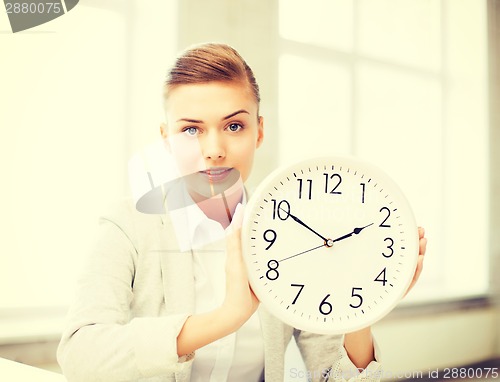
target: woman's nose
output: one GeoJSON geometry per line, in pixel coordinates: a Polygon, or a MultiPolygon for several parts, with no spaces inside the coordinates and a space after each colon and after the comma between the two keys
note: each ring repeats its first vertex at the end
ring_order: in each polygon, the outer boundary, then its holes
{"type": "Polygon", "coordinates": [[[212,132],[207,134],[203,143],[203,153],[205,158],[212,160],[217,160],[221,159],[225,157],[225,151],[224,142],[223,138],[219,132],[212,132]]]}

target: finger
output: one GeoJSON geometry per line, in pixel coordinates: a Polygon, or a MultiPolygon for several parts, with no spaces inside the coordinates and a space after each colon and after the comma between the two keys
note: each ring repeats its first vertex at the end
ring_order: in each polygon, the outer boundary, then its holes
{"type": "Polygon", "coordinates": [[[425,255],[427,243],[427,239],[425,238],[421,238],[419,241],[419,255],[423,256],[424,255],[425,255]]]}
{"type": "Polygon", "coordinates": [[[234,213],[233,215],[232,222],[234,229],[240,229],[242,225],[244,213],[244,208],[242,204],[240,203],[238,203],[234,213]]]}
{"type": "Polygon", "coordinates": [[[413,282],[416,282],[419,278],[422,272],[423,268],[423,262],[424,258],[423,256],[419,256],[417,261],[417,265],[413,280],[413,282]]]}
{"type": "Polygon", "coordinates": [[[256,295],[255,294],[249,282],[249,288],[252,296],[259,304],[260,302],[260,301],[256,295]]]}
{"type": "Polygon", "coordinates": [[[228,256],[232,256],[237,253],[241,252],[241,230],[239,229],[234,229],[236,230],[231,230],[231,232],[227,232],[226,239],[226,244],[227,254],[228,256]]]}
{"type": "Polygon", "coordinates": [[[418,231],[419,239],[422,239],[425,235],[425,229],[422,227],[418,227],[418,231]]]}
{"type": "Polygon", "coordinates": [[[424,257],[421,255],[419,255],[418,258],[416,267],[414,275],[411,282],[404,295],[405,297],[414,286],[418,280],[422,272],[423,268],[423,261],[424,257]]]}
{"type": "Polygon", "coordinates": [[[226,231],[227,234],[230,234],[239,229],[241,229],[244,213],[244,208],[242,204],[238,203],[234,212],[232,219],[231,224],[226,231]]]}

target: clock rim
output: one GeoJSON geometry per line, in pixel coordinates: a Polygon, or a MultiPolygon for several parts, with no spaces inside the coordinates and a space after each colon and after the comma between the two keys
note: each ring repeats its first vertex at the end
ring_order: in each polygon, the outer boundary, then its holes
{"type": "Polygon", "coordinates": [[[357,157],[344,155],[334,155],[330,156],[316,156],[296,161],[290,164],[281,165],[266,176],[255,189],[248,199],[242,224],[242,252],[247,271],[250,286],[263,306],[274,316],[281,321],[297,329],[319,334],[338,335],[353,332],[368,327],[384,318],[396,307],[405,295],[414,276],[408,277],[396,298],[374,317],[359,324],[354,324],[345,329],[340,330],[333,328],[324,330],[308,323],[299,317],[287,316],[283,319],[285,311],[264,296],[267,296],[261,289],[258,276],[255,272],[251,271],[250,238],[251,220],[259,202],[270,185],[274,183],[279,176],[294,167],[305,166],[312,162],[316,165],[321,162],[329,161],[333,163],[342,162],[342,166],[348,163],[354,166],[359,166],[371,174],[375,172],[378,179],[383,178],[383,184],[391,184],[391,194],[397,194],[398,199],[403,203],[408,214],[407,218],[415,232],[413,243],[407,243],[413,246],[408,250],[416,251],[410,268],[415,270],[417,266],[418,254],[418,229],[414,213],[408,200],[399,185],[381,168],[357,157]]]}

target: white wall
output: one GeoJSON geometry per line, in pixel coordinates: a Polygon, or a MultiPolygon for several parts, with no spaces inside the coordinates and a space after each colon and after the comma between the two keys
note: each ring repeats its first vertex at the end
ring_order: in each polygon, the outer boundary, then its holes
{"type": "Polygon", "coordinates": [[[222,0],[189,0],[179,2],[178,37],[178,43],[179,49],[184,49],[193,44],[211,41],[226,43],[236,48],[253,70],[259,84],[261,95],[261,113],[264,117],[264,143],[259,149],[251,176],[247,183],[247,187],[252,188],[277,165],[278,121],[278,64],[278,37],[277,33],[278,1],[260,1],[244,0],[240,1],[222,0]]]}

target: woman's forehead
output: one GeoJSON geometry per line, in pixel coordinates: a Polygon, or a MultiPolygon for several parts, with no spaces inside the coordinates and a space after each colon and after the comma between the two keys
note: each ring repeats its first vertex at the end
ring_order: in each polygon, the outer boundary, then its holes
{"type": "Polygon", "coordinates": [[[214,82],[177,85],[169,90],[165,103],[165,108],[168,114],[189,113],[205,113],[211,111],[220,113],[226,115],[240,109],[245,109],[251,112],[258,110],[258,105],[248,84],[237,81],[229,82],[214,82]]]}

